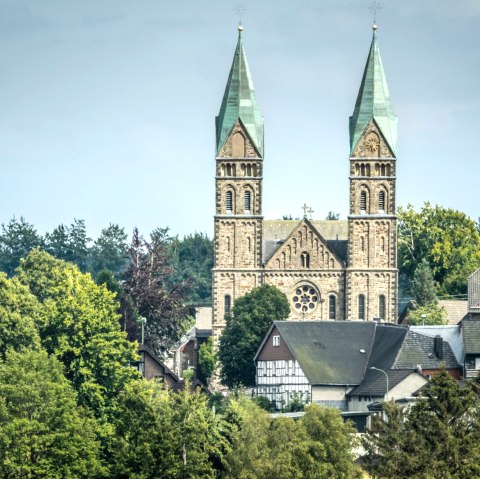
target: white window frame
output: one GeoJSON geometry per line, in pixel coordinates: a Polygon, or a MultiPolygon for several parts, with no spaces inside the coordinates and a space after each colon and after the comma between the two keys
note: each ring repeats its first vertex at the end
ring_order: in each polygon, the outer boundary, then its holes
{"type": "Polygon", "coordinates": [[[274,347],[279,347],[280,345],[280,336],[278,335],[274,335],[272,341],[273,348],[274,347]]]}

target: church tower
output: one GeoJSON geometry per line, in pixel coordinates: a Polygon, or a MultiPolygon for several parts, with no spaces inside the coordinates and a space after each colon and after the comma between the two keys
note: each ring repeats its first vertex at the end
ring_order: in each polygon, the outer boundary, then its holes
{"type": "Polygon", "coordinates": [[[364,320],[376,318],[389,322],[395,322],[397,317],[397,289],[398,291],[396,196],[396,162],[397,118],[393,111],[376,36],[376,25],[374,25],[372,41],[354,111],[350,119],[350,199],[348,223],[349,232],[346,280],[346,318],[364,320]]]}
{"type": "Polygon", "coordinates": [[[262,282],[262,178],[264,147],[264,127],[263,118],[258,107],[242,41],[243,26],[239,26],[238,40],[223,99],[216,121],[216,169],[215,184],[216,196],[214,227],[214,267],[212,271],[213,332],[216,343],[225,323],[225,315],[229,313],[235,299],[243,295],[262,282]]]}

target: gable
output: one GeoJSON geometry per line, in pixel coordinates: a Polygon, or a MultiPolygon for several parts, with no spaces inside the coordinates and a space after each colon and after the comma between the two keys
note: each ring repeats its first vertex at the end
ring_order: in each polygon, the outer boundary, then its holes
{"type": "Polygon", "coordinates": [[[245,127],[239,118],[237,119],[232,128],[224,143],[219,150],[218,157],[223,158],[260,158],[261,156],[255,147],[245,127]],[[243,146],[241,143],[243,140],[243,146]],[[240,149],[240,155],[238,152],[240,149]]]}
{"type": "Polygon", "coordinates": [[[342,261],[316,229],[308,219],[303,219],[291,233],[283,243],[266,263],[265,268],[270,269],[296,270],[301,269],[319,270],[326,269],[342,269],[344,265],[342,261]]]}
{"type": "Polygon", "coordinates": [[[395,158],[395,156],[387,141],[381,131],[374,119],[371,119],[365,129],[354,148],[352,152],[352,157],[360,158],[364,157],[369,158],[395,158]]]}
{"type": "Polygon", "coordinates": [[[263,343],[255,359],[256,360],[266,361],[267,360],[293,360],[294,357],[284,339],[276,326],[274,326],[271,330],[266,339],[263,343]],[[278,346],[274,346],[273,337],[275,336],[279,336],[279,342],[278,346]]]}

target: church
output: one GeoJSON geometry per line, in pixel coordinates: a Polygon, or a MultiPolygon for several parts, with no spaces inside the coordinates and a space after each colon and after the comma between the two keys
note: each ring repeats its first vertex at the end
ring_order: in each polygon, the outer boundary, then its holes
{"type": "Polygon", "coordinates": [[[398,271],[397,266],[396,168],[397,119],[393,111],[374,27],[373,36],[354,109],[349,123],[350,155],[342,167],[349,176],[349,214],[347,220],[310,221],[306,216],[301,220],[264,220],[262,209],[264,154],[264,121],[258,105],[242,41],[243,26],[239,26],[238,40],[216,124],[215,212],[214,227],[214,259],[212,294],[212,322],[214,337],[217,341],[225,325],[225,315],[229,313],[235,300],[261,284],[274,285],[288,297],[291,307],[290,320],[348,320],[397,322],[398,271]]]}

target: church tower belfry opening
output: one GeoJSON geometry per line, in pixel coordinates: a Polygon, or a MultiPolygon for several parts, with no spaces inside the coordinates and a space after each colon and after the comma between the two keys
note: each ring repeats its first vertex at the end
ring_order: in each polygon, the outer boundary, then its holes
{"type": "Polygon", "coordinates": [[[225,316],[229,313],[235,299],[261,283],[262,251],[262,189],[264,126],[263,119],[258,106],[242,40],[243,27],[239,25],[238,40],[219,113],[216,119],[216,165],[215,188],[216,193],[215,216],[214,259],[212,294],[213,308],[213,324],[214,338],[218,341],[218,336],[225,324],[225,316]]]}
{"type": "Polygon", "coordinates": [[[346,281],[346,301],[347,319],[367,318],[377,318],[387,321],[395,321],[397,316],[397,295],[398,281],[397,258],[396,181],[396,162],[397,118],[393,111],[376,36],[376,25],[374,25],[372,41],[353,114],[350,118],[350,188],[348,262],[346,281]]]}

